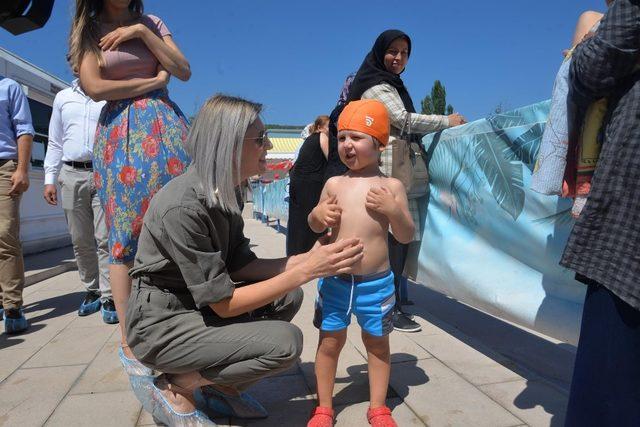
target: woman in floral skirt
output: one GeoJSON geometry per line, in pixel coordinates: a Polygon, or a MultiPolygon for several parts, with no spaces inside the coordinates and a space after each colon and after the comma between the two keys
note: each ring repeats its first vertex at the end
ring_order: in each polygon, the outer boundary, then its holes
{"type": "MultiPolygon", "coordinates": [[[[82,88],[92,99],[108,101],[103,110],[98,125],[94,147],[94,184],[105,210],[105,219],[109,230],[110,278],[115,304],[122,330],[124,326],[127,303],[132,288],[128,272],[136,254],[138,237],[142,227],[142,219],[153,195],[172,178],[182,173],[189,160],[183,146],[187,133],[187,120],[178,107],[169,98],[166,88],[171,74],[184,81],[190,78],[189,64],[174,42],[168,29],[158,17],[143,14],[142,0],[76,0],[76,12],[71,31],[69,59],[72,67],[79,72],[82,88]]],[[[149,370],[135,360],[127,345],[123,333],[120,358],[128,374],[146,374],[149,370]]]]}

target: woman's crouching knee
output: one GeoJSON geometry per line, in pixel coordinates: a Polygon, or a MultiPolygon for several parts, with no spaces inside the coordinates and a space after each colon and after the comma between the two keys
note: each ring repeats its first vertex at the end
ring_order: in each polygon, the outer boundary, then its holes
{"type": "Polygon", "coordinates": [[[272,351],[263,356],[272,362],[274,370],[278,370],[285,369],[293,365],[299,359],[303,346],[303,336],[301,331],[298,327],[287,322],[273,322],[277,325],[271,332],[274,344],[272,351]]]}

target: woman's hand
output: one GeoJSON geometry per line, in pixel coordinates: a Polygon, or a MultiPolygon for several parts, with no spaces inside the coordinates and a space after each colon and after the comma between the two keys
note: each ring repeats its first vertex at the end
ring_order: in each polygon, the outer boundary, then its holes
{"type": "Polygon", "coordinates": [[[308,254],[305,261],[297,266],[311,276],[310,280],[339,274],[350,273],[352,270],[352,266],[361,260],[363,256],[363,246],[357,238],[343,240],[330,244],[324,244],[316,245],[308,254]]]}
{"type": "Polygon", "coordinates": [[[158,88],[163,88],[167,86],[170,80],[171,75],[170,74],[160,63],[157,68],[157,72],[156,79],[158,82],[158,88]]]}
{"type": "Polygon", "coordinates": [[[457,113],[454,113],[448,116],[449,122],[449,127],[453,127],[465,124],[467,123],[466,119],[461,114],[457,113]]]}
{"type": "Polygon", "coordinates": [[[119,27],[102,37],[99,43],[99,47],[104,51],[114,50],[123,42],[136,38],[140,38],[143,30],[143,24],[138,23],[132,25],[119,27]]]}
{"type": "Polygon", "coordinates": [[[339,224],[342,210],[337,203],[337,197],[333,195],[316,205],[311,214],[324,228],[324,229],[337,226],[339,224]]]}

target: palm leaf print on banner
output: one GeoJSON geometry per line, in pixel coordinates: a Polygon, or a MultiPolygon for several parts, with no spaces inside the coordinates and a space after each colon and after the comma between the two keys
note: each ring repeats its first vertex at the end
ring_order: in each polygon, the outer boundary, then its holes
{"type": "Polygon", "coordinates": [[[474,153],[477,161],[486,178],[492,193],[499,206],[511,216],[515,221],[519,216],[524,208],[525,194],[523,187],[523,169],[522,164],[506,159],[503,153],[506,147],[504,143],[500,143],[494,138],[490,138],[491,134],[483,134],[475,136],[474,153]]]}

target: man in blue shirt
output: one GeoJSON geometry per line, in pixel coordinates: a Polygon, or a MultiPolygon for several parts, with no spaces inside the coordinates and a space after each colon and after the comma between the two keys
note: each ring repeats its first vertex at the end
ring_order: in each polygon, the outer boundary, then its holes
{"type": "Polygon", "coordinates": [[[22,193],[26,192],[29,186],[28,172],[34,133],[31,115],[27,99],[19,84],[11,79],[0,77],[0,314],[4,315],[5,333],[16,333],[28,329],[28,323],[22,311],[22,293],[24,285],[24,266],[20,236],[20,219],[19,206],[22,193]]]}

